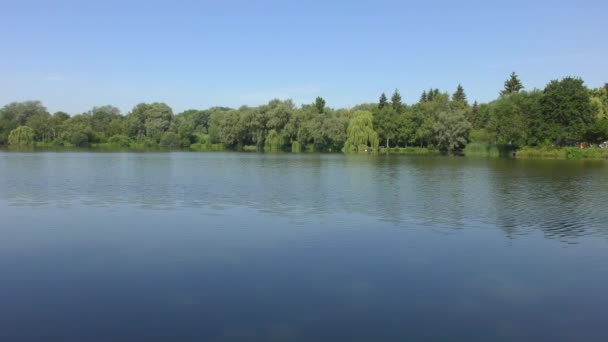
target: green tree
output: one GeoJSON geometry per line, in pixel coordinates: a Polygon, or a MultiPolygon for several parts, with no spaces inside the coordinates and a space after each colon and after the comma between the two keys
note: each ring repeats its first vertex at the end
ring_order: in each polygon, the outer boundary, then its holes
{"type": "MultiPolygon", "coordinates": [[[[27,101],[23,102],[13,102],[6,105],[0,110],[0,144],[4,144],[8,142],[8,136],[11,131],[19,126],[23,126],[28,125],[28,120],[32,117],[36,116],[39,117],[43,117],[48,114],[46,108],[38,101],[27,101]]],[[[34,120],[39,123],[42,120],[34,120]]],[[[44,126],[40,126],[39,128],[44,126]]]]}
{"type": "Polygon", "coordinates": [[[26,126],[30,127],[34,130],[35,134],[35,139],[38,141],[46,142],[52,139],[52,117],[49,113],[45,112],[39,112],[32,115],[27,119],[26,126]]]}
{"type": "Polygon", "coordinates": [[[429,101],[433,101],[436,97],[440,95],[442,93],[436,88],[431,88],[426,94],[426,100],[429,101]]]}
{"type": "Polygon", "coordinates": [[[608,119],[608,83],[601,87],[590,90],[591,100],[592,109],[597,119],[608,119]]]}
{"type": "Polygon", "coordinates": [[[419,102],[426,102],[427,100],[427,93],[428,92],[424,91],[423,92],[421,95],[419,102]]]}
{"type": "Polygon", "coordinates": [[[585,134],[584,138],[589,142],[598,144],[608,140],[608,119],[598,119],[595,123],[590,126],[585,134]]]}
{"type": "Polygon", "coordinates": [[[406,146],[412,141],[415,132],[415,128],[413,119],[412,114],[409,110],[405,110],[404,113],[400,114],[397,119],[397,142],[402,144],[406,146]]]}
{"type": "Polygon", "coordinates": [[[349,118],[345,115],[341,115],[335,114],[330,117],[323,120],[321,127],[322,136],[324,137],[324,144],[323,149],[332,152],[341,150],[347,138],[346,132],[349,121],[349,118]]]}
{"type": "Polygon", "coordinates": [[[78,147],[87,147],[92,142],[94,142],[94,134],[90,124],[91,118],[87,115],[76,115],[67,120],[64,121],[61,127],[61,133],[59,138],[66,143],[78,147]]]}
{"type": "Polygon", "coordinates": [[[470,122],[473,129],[481,129],[483,126],[482,119],[478,103],[476,100],[473,104],[469,113],[469,122],[470,122]]]}
{"type": "Polygon", "coordinates": [[[159,145],[161,148],[168,149],[176,149],[181,147],[181,143],[179,137],[176,133],[172,132],[164,132],[161,137],[159,145]]]}
{"type": "Polygon", "coordinates": [[[378,136],[373,127],[373,114],[368,111],[358,111],[354,113],[353,117],[350,121],[347,130],[347,139],[344,148],[344,152],[362,152],[372,150],[377,150],[379,143],[378,136]]]}
{"type": "Polygon", "coordinates": [[[116,135],[111,136],[108,141],[111,144],[115,146],[124,148],[129,147],[131,143],[131,139],[128,136],[120,134],[116,134],[116,135]]]}
{"type": "Polygon", "coordinates": [[[10,145],[17,146],[29,146],[34,144],[35,133],[33,129],[27,126],[20,126],[15,129],[11,131],[8,137],[8,141],[10,145]]]}
{"type": "Polygon", "coordinates": [[[528,128],[525,114],[519,106],[513,97],[504,97],[492,102],[489,106],[489,112],[490,118],[487,127],[488,132],[493,139],[495,144],[501,144],[521,146],[526,142],[528,128]]]}
{"type": "Polygon", "coordinates": [[[412,110],[412,114],[411,118],[414,129],[411,142],[421,147],[426,147],[434,145],[436,143],[434,126],[438,119],[439,113],[450,111],[450,96],[446,93],[435,93],[435,90],[430,90],[427,94],[427,101],[418,103],[412,110]],[[431,98],[428,94],[432,94],[431,98]]]}
{"type": "Polygon", "coordinates": [[[35,115],[40,114],[48,114],[46,107],[44,107],[40,101],[26,101],[22,102],[14,102],[7,105],[2,109],[2,113],[4,118],[11,121],[15,122],[16,125],[20,126],[25,125],[29,118],[35,115]]]}
{"type": "Polygon", "coordinates": [[[569,139],[576,140],[581,140],[584,134],[595,119],[591,104],[589,91],[585,86],[582,80],[578,78],[567,77],[560,80],[555,80],[550,82],[545,88],[540,103],[542,114],[542,131],[546,139],[557,141],[564,141],[569,139]]]}
{"type": "Polygon", "coordinates": [[[265,140],[265,145],[264,150],[268,152],[279,152],[282,150],[284,143],[284,137],[274,129],[271,129],[268,133],[268,134],[265,140]]]}
{"type": "Polygon", "coordinates": [[[145,103],[141,103],[134,107],[132,111],[127,116],[127,123],[129,135],[138,138],[136,139],[149,138],[158,142],[163,132],[168,131],[173,117],[172,109],[167,105],[163,103],[153,103],[149,104],[145,103]]]}
{"type": "Polygon", "coordinates": [[[91,117],[90,121],[92,130],[99,138],[104,139],[108,137],[112,134],[112,130],[110,127],[111,121],[121,118],[120,110],[116,107],[109,105],[95,107],[86,113],[91,117]]]}
{"type": "Polygon", "coordinates": [[[401,112],[403,108],[402,99],[398,89],[395,89],[395,90],[391,98],[391,103],[392,107],[397,113],[401,113],[401,112]]]}
{"type": "Polygon", "coordinates": [[[378,109],[382,109],[387,105],[388,101],[386,96],[385,93],[382,93],[379,99],[378,108],[378,109]]]}
{"type": "Polygon", "coordinates": [[[466,95],[464,89],[461,84],[458,84],[456,91],[453,93],[452,97],[452,101],[461,103],[465,105],[466,106],[468,105],[466,95]]]}
{"type": "Polygon", "coordinates": [[[517,74],[514,72],[512,72],[509,79],[505,81],[504,85],[504,89],[500,92],[500,95],[505,96],[512,95],[510,94],[516,93],[524,89],[524,87],[519,79],[517,74]]]}
{"type": "Polygon", "coordinates": [[[399,129],[399,114],[392,106],[388,108],[388,106],[381,109],[375,111],[374,116],[373,124],[376,132],[377,132],[379,137],[386,141],[386,148],[390,147],[390,139],[396,139],[399,129]]]}
{"type": "Polygon", "coordinates": [[[470,130],[470,125],[466,118],[464,111],[460,110],[456,111],[448,111],[439,113],[437,120],[433,126],[437,147],[444,152],[454,152],[462,150],[468,142],[470,130]]]}
{"type": "Polygon", "coordinates": [[[324,113],[325,109],[326,101],[321,97],[317,97],[315,100],[315,106],[319,114],[320,113],[324,113]]]}

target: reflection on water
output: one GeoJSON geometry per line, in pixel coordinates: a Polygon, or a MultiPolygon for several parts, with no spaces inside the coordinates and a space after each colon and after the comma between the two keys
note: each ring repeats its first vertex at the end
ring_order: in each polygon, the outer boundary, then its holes
{"type": "Polygon", "coordinates": [[[608,341],[605,325],[608,312],[608,214],[603,204],[608,202],[608,163],[426,157],[211,153],[0,153],[0,341],[60,340],[65,341],[337,341],[459,340],[464,341],[608,341]]]}
{"type": "Polygon", "coordinates": [[[163,153],[155,154],[103,153],[2,153],[0,157],[0,199],[10,206],[40,207],[107,206],[133,206],[150,209],[247,207],[278,215],[321,215],[335,213],[361,213],[399,224],[411,222],[460,228],[473,225],[496,225],[511,237],[539,228],[549,237],[572,237],[608,231],[608,214],[601,204],[608,201],[608,165],[602,162],[530,161],[495,159],[426,158],[326,155],[291,155],[163,153]]]}

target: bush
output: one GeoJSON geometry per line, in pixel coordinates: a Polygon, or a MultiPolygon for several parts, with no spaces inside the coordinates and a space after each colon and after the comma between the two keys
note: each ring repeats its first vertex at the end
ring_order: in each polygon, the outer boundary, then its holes
{"type": "Polygon", "coordinates": [[[291,147],[291,151],[294,153],[300,153],[302,148],[300,143],[297,141],[293,141],[291,147]]]}
{"type": "Polygon", "coordinates": [[[532,148],[528,147],[517,151],[516,156],[520,158],[536,158],[559,159],[570,159],[574,160],[583,159],[608,159],[608,150],[605,149],[595,148],[582,149],[577,147],[557,148],[532,148]]]}
{"type": "Polygon", "coordinates": [[[34,140],[35,134],[33,129],[27,126],[20,126],[15,129],[11,131],[8,137],[9,144],[15,146],[30,146],[34,145],[34,140]]]}
{"type": "Polygon", "coordinates": [[[65,140],[71,145],[77,147],[87,147],[89,144],[89,139],[88,135],[82,132],[69,132],[64,136],[64,140],[65,140]]]}
{"type": "Polygon", "coordinates": [[[161,148],[168,149],[176,149],[180,148],[181,144],[180,140],[177,134],[173,132],[164,132],[161,137],[159,145],[161,148]]]}
{"type": "Polygon", "coordinates": [[[120,135],[115,135],[109,138],[108,141],[109,144],[114,146],[121,147],[129,147],[131,143],[131,139],[127,136],[118,134],[120,135]]]}

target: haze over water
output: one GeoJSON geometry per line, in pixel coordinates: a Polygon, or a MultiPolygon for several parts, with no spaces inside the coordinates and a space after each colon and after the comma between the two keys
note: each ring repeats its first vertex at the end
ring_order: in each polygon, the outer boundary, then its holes
{"type": "Polygon", "coordinates": [[[60,340],[65,341],[231,341],[274,340],[278,341],[341,340],[355,341],[450,340],[483,341],[541,340],[552,341],[606,341],[608,309],[608,166],[607,162],[310,154],[176,153],[0,153],[0,341],[60,340]]]}

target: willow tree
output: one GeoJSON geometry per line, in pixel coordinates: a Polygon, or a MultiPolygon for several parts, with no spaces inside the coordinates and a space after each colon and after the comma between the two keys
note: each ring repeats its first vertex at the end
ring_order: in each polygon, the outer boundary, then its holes
{"type": "Polygon", "coordinates": [[[15,129],[11,131],[8,137],[8,141],[10,145],[17,146],[24,146],[33,145],[34,141],[35,133],[33,129],[27,126],[20,126],[15,129]]]}
{"type": "Polygon", "coordinates": [[[281,151],[284,143],[284,139],[282,135],[275,130],[273,129],[268,132],[268,133],[265,140],[264,151],[269,152],[277,152],[281,151]]]}
{"type": "Polygon", "coordinates": [[[371,150],[376,151],[378,150],[379,140],[378,135],[373,128],[373,114],[368,111],[356,111],[353,115],[352,119],[349,122],[347,130],[347,139],[344,146],[344,152],[363,152],[371,150]]]}

